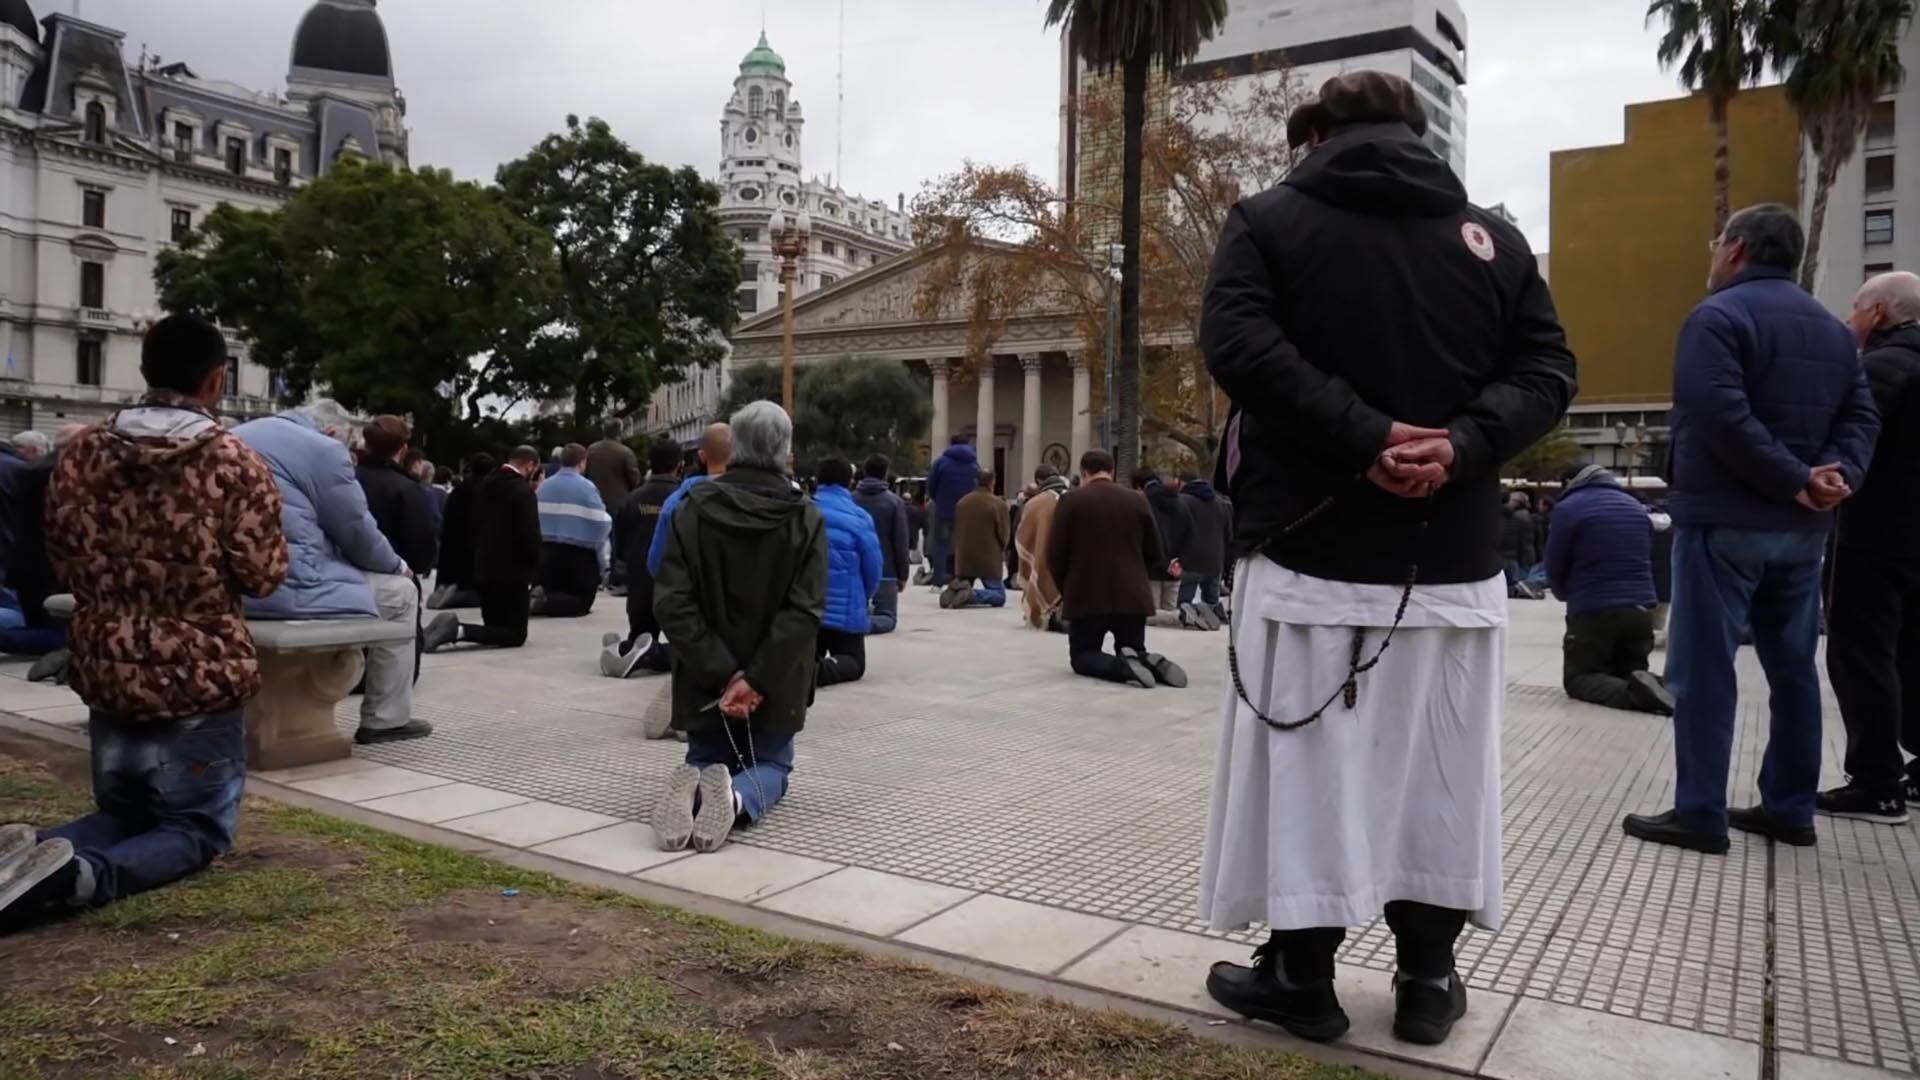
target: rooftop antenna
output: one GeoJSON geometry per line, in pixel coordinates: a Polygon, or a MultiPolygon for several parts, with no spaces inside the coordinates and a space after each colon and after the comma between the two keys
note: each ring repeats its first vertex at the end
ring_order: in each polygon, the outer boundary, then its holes
{"type": "Polygon", "coordinates": [[[836,136],[836,155],[834,175],[835,182],[843,183],[844,107],[845,103],[844,84],[845,40],[845,21],[846,5],[845,0],[840,0],[839,9],[839,31],[838,54],[836,136]]]}

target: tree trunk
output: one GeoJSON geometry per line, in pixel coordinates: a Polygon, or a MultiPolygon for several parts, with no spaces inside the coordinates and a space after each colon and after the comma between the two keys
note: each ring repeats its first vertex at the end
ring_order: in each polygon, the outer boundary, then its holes
{"type": "Polygon", "coordinates": [[[1836,181],[1842,158],[1836,154],[1830,153],[1819,158],[1807,232],[1807,244],[1800,274],[1800,283],[1810,294],[1815,288],[1831,191],[1836,181]]]}
{"type": "Polygon", "coordinates": [[[1145,42],[1137,42],[1123,67],[1124,127],[1121,241],[1124,247],[1120,290],[1120,354],[1114,376],[1118,476],[1124,481],[1139,464],[1141,436],[1141,274],[1140,251],[1142,221],[1143,149],[1148,79],[1151,54],[1145,42]]]}
{"type": "Polygon", "coordinates": [[[1714,138],[1715,237],[1721,236],[1730,216],[1730,142],[1728,118],[1729,101],[1716,97],[1709,97],[1710,120],[1714,138]]]}

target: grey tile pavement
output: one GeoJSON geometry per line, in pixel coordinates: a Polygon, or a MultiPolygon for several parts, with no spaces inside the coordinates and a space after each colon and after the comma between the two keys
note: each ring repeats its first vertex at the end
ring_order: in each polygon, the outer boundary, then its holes
{"type": "MultiPolygon", "coordinates": [[[[665,678],[607,681],[595,669],[600,634],[623,622],[618,600],[580,621],[536,621],[530,646],[515,653],[459,652],[427,658],[415,712],[438,726],[431,740],[357,749],[360,760],[388,768],[293,774],[295,787],[373,807],[399,805],[420,819],[473,798],[536,801],[551,819],[520,838],[538,850],[618,872],[1031,970],[1164,1003],[1205,1008],[1195,995],[1207,958],[1242,955],[1260,933],[1207,934],[1193,910],[1222,686],[1222,636],[1156,629],[1149,640],[1192,672],[1190,689],[1142,691],[1085,682],[1066,671],[1064,638],[1021,630],[1012,611],[941,611],[918,589],[903,598],[905,630],[870,642],[866,682],[823,690],[800,740],[792,795],[764,825],[735,836],[735,854],[659,860],[643,852],[646,811],[683,748],[641,738],[638,721],[667,689],[665,678]],[[863,890],[876,899],[870,912],[845,908],[863,890]],[[779,855],[751,866],[752,850],[779,855]]],[[[1686,1075],[1748,1074],[1762,1036],[1769,883],[1776,897],[1777,1040],[1783,1077],[1920,1072],[1920,832],[1823,820],[1816,850],[1776,850],[1741,835],[1723,860],[1641,844],[1619,833],[1619,816],[1670,804],[1672,759],[1667,722],[1570,703],[1559,691],[1559,607],[1515,605],[1504,750],[1507,927],[1498,935],[1468,932],[1460,968],[1477,995],[1473,1037],[1418,1060],[1492,1076],[1550,1076],[1581,1064],[1580,1039],[1612,1048],[1586,1076],[1632,1076],[1685,1061],[1686,1075]]],[[[1749,800],[1764,739],[1764,680],[1746,652],[1733,799],[1749,800]]],[[[1393,960],[1391,939],[1379,924],[1353,932],[1341,956],[1356,1003],[1380,993],[1393,960]]],[[[0,677],[0,708],[73,723],[72,697],[0,677]]],[[[1350,1037],[1357,1046],[1397,1053],[1368,1028],[1350,1037]]],[[[1830,708],[1828,778],[1843,735],[1830,708]]],[[[358,715],[350,702],[337,715],[344,731],[358,715]]],[[[479,811],[468,826],[482,834],[492,819],[479,811]]]]}

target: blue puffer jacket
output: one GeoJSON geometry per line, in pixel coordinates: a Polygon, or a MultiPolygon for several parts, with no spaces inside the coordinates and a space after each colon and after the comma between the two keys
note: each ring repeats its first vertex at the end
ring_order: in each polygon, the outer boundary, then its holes
{"type": "Polygon", "coordinates": [[[1814,465],[1840,464],[1850,485],[1859,490],[1872,455],[1880,420],[1850,331],[1780,270],[1755,267],[1745,271],[1699,304],[1682,328],[1677,348],[1672,421],[1671,508],[1676,525],[1689,528],[1718,527],[1771,531],[1823,530],[1832,527],[1834,514],[1811,511],[1795,503],[1814,465]]]}
{"type": "Polygon", "coordinates": [[[883,574],[880,546],[872,518],[854,502],[850,488],[823,485],[815,495],[815,500],[825,520],[829,545],[829,569],[826,604],[822,624],[826,628],[854,634],[867,634],[870,628],[870,601],[883,574]]]}
{"type": "Polygon", "coordinates": [[[1605,469],[1591,465],[1573,481],[1554,509],[1546,556],[1547,576],[1553,591],[1566,602],[1569,615],[1623,608],[1652,606],[1657,600],[1652,565],[1654,531],[1649,511],[1605,469]]]}
{"type": "Polygon", "coordinates": [[[283,498],[283,528],[289,548],[290,570],[282,586],[264,599],[244,601],[247,617],[262,619],[317,619],[377,615],[373,593],[364,573],[404,574],[406,567],[376,526],[346,446],[317,429],[310,418],[296,410],[242,424],[233,433],[268,462],[283,498]]]}
{"type": "Polygon", "coordinates": [[[977,454],[972,446],[963,443],[949,446],[939,459],[934,462],[927,475],[927,496],[934,507],[936,520],[953,521],[958,502],[977,488],[980,469],[977,454]]]}

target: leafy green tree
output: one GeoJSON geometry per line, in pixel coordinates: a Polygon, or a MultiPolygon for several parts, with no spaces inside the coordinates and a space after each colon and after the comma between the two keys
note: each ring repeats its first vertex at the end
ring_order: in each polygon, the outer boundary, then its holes
{"type": "Polygon", "coordinates": [[[1123,166],[1121,221],[1120,354],[1114,373],[1115,416],[1120,475],[1128,475],[1138,463],[1141,437],[1141,253],[1143,156],[1149,72],[1156,61],[1169,73],[1195,56],[1201,44],[1212,37],[1226,20],[1228,0],[1048,0],[1045,21],[1048,27],[1064,25],[1069,50],[1092,70],[1108,72],[1119,69],[1122,76],[1123,122],[1123,166]]]}
{"type": "Polygon", "coordinates": [[[1568,428],[1561,426],[1553,429],[1532,446],[1508,462],[1502,471],[1507,478],[1536,482],[1558,481],[1566,470],[1581,459],[1583,451],[1568,428]]]}
{"type": "Polygon", "coordinates": [[[1775,64],[1788,71],[1785,88],[1816,161],[1806,253],[1800,281],[1810,292],[1815,286],[1830,195],[1840,169],[1853,156],[1869,124],[1876,101],[1899,87],[1906,76],[1899,49],[1915,10],[1914,0],[1775,0],[1771,38],[1775,64]]]}
{"type": "Polygon", "coordinates": [[[736,323],[741,254],[719,225],[717,188],[689,168],[674,169],[651,163],[613,134],[604,120],[567,117],[567,131],[548,136],[523,157],[500,168],[497,179],[508,206],[551,236],[564,284],[563,303],[538,342],[550,396],[570,395],[577,425],[608,412],[622,417],[644,408],[653,390],[679,371],[719,363],[724,353],[724,335],[736,323]]]}
{"type": "MultiPolygon", "coordinates": [[[[918,442],[925,436],[932,416],[929,393],[903,365],[889,361],[847,357],[802,369],[795,388],[796,407],[795,456],[805,466],[836,455],[858,463],[876,452],[902,463],[911,460],[918,442]]],[[[723,417],[756,400],[780,401],[782,372],[778,365],[762,364],[736,369],[719,413],[723,417]]]]}
{"type": "Polygon", "coordinates": [[[539,382],[526,368],[541,326],[550,321],[559,286],[547,237],[509,211],[492,192],[438,170],[407,171],[347,162],[301,191],[278,213],[218,210],[180,251],[164,255],[155,268],[162,304],[171,311],[194,310],[216,319],[246,339],[254,356],[282,377],[290,398],[318,385],[351,409],[409,414],[430,441],[458,423],[479,421],[484,398],[523,399],[539,382]]]}
{"type": "Polygon", "coordinates": [[[1723,230],[1730,213],[1730,153],[1728,115],[1731,101],[1743,88],[1757,81],[1764,70],[1769,49],[1766,38],[1774,16],[1766,0],[1652,0],[1647,13],[1648,22],[1663,18],[1666,28],[1656,50],[1662,67],[1679,66],[1679,83],[1689,91],[1705,91],[1714,135],[1714,175],[1716,235],[1723,230]]]}

